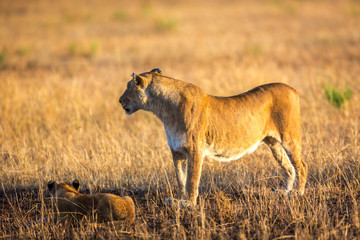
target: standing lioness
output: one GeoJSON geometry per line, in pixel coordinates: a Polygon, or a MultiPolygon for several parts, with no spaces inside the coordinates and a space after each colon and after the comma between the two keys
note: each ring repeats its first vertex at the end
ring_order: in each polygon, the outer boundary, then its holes
{"type": "Polygon", "coordinates": [[[181,200],[183,204],[196,204],[198,193],[198,188],[204,156],[220,161],[228,161],[238,159],[245,154],[254,151],[261,142],[265,142],[271,149],[275,158],[285,171],[287,176],[286,193],[292,190],[296,176],[295,168],[299,176],[298,186],[300,195],[304,193],[307,176],[307,166],[301,155],[301,132],[299,98],[297,92],[292,88],[284,84],[276,83],[259,86],[247,92],[231,97],[220,97],[208,95],[197,86],[162,75],[160,69],[155,69],[150,72],[139,74],[133,74],[133,79],[127,83],[127,88],[119,100],[126,113],[130,115],[140,109],[152,112],[161,120],[164,125],[169,146],[172,154],[179,187],[179,191],[176,198],[181,200]]]}

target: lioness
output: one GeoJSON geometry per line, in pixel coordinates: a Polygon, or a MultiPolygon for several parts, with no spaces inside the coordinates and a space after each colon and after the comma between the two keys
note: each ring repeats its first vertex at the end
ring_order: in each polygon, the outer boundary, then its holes
{"type": "MultiPolygon", "coordinates": [[[[179,189],[176,199],[181,199],[181,203],[185,205],[196,204],[198,193],[198,188],[204,156],[220,161],[229,161],[238,159],[247,153],[253,152],[261,142],[265,142],[270,148],[275,158],[285,171],[287,176],[285,194],[292,190],[296,176],[295,168],[299,174],[298,187],[299,193],[303,195],[306,182],[308,169],[301,155],[301,131],[299,97],[295,89],[281,83],[275,83],[259,86],[247,92],[232,97],[221,97],[208,95],[198,87],[192,84],[162,75],[159,69],[154,70],[140,74],[133,74],[133,79],[128,82],[127,88],[119,100],[126,114],[130,115],[140,109],[152,112],[161,120],[164,125],[169,147],[172,153],[179,189]]],[[[171,198],[166,202],[171,203],[171,198]]]]}
{"type": "Polygon", "coordinates": [[[98,222],[117,221],[128,224],[132,224],[135,219],[135,208],[133,200],[129,196],[121,197],[108,193],[101,193],[88,195],[82,194],[78,192],[80,185],[76,179],[71,186],[63,182],[50,181],[48,184],[48,188],[52,196],[54,196],[57,209],[62,217],[72,216],[76,219],[81,219],[84,217],[94,217],[98,222]]]}

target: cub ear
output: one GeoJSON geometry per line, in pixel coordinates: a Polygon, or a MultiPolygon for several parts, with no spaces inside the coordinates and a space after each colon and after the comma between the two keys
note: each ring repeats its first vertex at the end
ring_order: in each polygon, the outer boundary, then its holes
{"type": "Polygon", "coordinates": [[[47,185],[48,186],[48,190],[52,192],[55,186],[55,182],[53,181],[49,181],[47,185]]]}
{"type": "Polygon", "coordinates": [[[151,70],[151,72],[155,73],[162,74],[162,71],[158,68],[154,68],[156,69],[151,70]]]}
{"type": "Polygon", "coordinates": [[[77,179],[73,181],[72,185],[74,189],[78,191],[80,187],[80,183],[77,179]]]}

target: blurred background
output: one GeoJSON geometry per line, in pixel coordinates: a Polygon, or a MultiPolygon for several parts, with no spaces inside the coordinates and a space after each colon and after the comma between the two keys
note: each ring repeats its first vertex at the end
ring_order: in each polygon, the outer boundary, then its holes
{"type": "Polygon", "coordinates": [[[325,82],[330,79],[352,82],[358,74],[359,52],[359,28],[360,9],[358,1],[283,1],[279,0],[259,1],[93,1],[11,1],[1,0],[0,61],[2,71],[50,71],[70,76],[88,76],[89,71],[96,80],[114,82],[121,88],[121,82],[133,72],[143,72],[158,66],[167,75],[193,82],[204,81],[201,87],[214,94],[225,89],[224,94],[231,94],[229,90],[235,92],[259,83],[277,81],[288,82],[299,88],[306,82],[312,82],[320,79],[325,82]]]}

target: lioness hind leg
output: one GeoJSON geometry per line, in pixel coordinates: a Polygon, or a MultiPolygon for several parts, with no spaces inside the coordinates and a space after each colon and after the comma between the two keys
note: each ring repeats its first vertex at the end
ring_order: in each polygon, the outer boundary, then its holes
{"type": "Polygon", "coordinates": [[[285,178],[286,188],[286,193],[287,193],[293,189],[294,181],[295,183],[296,174],[295,169],[288,156],[288,155],[285,150],[282,146],[280,142],[279,142],[275,139],[271,137],[267,137],[264,141],[270,148],[274,157],[284,170],[286,174],[286,180],[285,178]]]}
{"type": "Polygon", "coordinates": [[[305,187],[307,179],[308,170],[308,166],[307,165],[303,159],[301,153],[301,145],[297,144],[292,141],[288,143],[284,141],[284,146],[289,157],[291,161],[295,166],[299,176],[298,187],[299,192],[302,196],[304,193],[305,187]]]}

